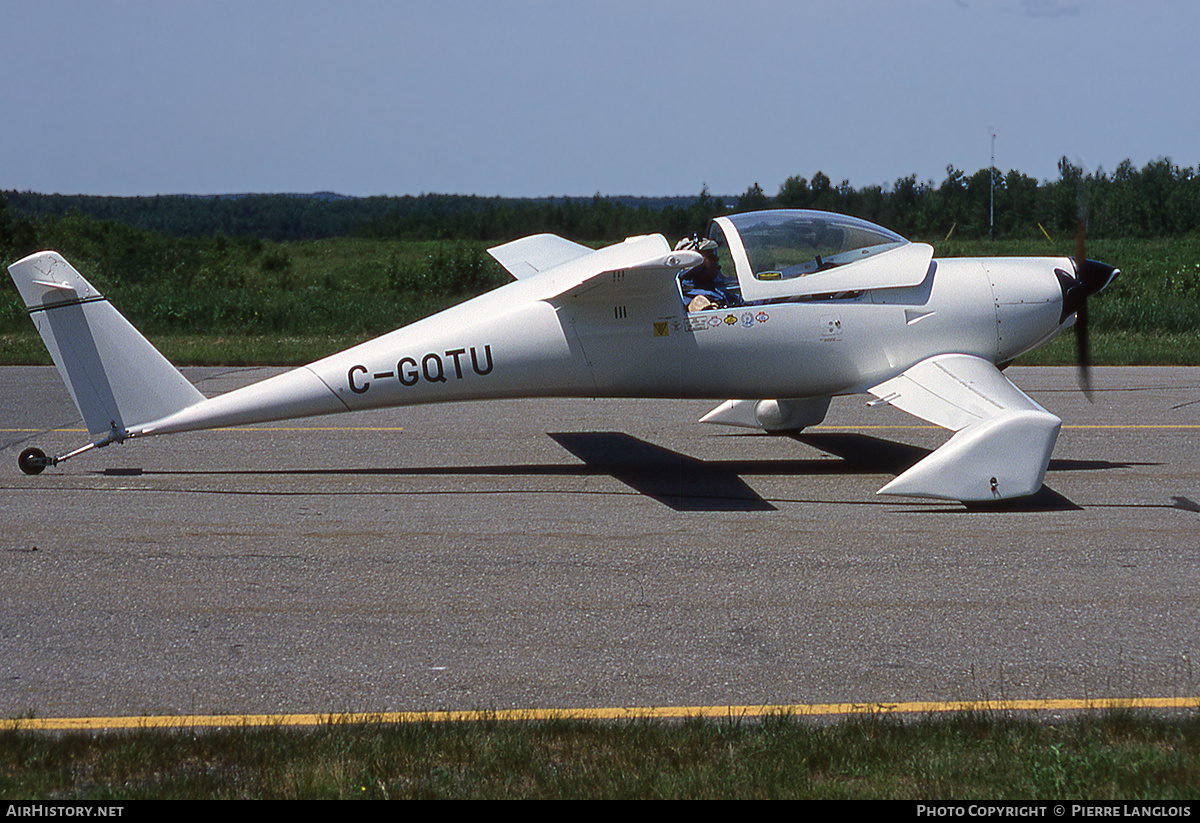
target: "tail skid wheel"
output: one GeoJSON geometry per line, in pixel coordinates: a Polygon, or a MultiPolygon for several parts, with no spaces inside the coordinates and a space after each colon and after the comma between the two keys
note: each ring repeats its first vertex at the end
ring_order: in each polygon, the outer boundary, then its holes
{"type": "Polygon", "coordinates": [[[22,472],[28,475],[36,475],[41,473],[51,462],[47,457],[43,451],[35,447],[25,449],[21,452],[18,458],[18,464],[22,472]]]}

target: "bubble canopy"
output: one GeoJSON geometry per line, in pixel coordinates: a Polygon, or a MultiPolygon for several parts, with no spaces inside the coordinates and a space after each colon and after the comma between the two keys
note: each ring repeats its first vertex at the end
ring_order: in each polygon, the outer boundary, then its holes
{"type": "Polygon", "coordinates": [[[912,251],[930,249],[922,244],[913,244],[894,232],[859,218],[814,210],[769,210],[717,217],[710,225],[708,234],[733,263],[743,295],[748,299],[760,299],[808,294],[845,288],[845,282],[853,283],[849,267],[866,276],[860,288],[901,284],[881,283],[867,272],[878,270],[877,266],[861,267],[862,262],[881,256],[888,257],[889,267],[896,263],[907,269],[917,266],[921,268],[901,278],[907,282],[922,279],[929,260],[924,254],[914,255],[912,251]],[[894,253],[911,246],[908,254],[894,253]],[[917,257],[926,257],[923,266],[917,257]]]}

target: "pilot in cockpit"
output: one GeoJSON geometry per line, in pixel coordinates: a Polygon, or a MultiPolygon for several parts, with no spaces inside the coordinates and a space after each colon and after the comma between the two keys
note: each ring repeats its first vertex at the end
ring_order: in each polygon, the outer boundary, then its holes
{"type": "Polygon", "coordinates": [[[675,250],[696,250],[703,256],[703,263],[682,274],[680,280],[683,297],[689,312],[730,308],[743,305],[741,297],[725,282],[717,255],[718,244],[713,239],[688,238],[678,243],[675,250]]]}

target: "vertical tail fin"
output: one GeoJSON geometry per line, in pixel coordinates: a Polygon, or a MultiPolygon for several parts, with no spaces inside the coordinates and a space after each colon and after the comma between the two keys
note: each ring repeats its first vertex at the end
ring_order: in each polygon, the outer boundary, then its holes
{"type": "Polygon", "coordinates": [[[107,435],[123,440],[127,428],[163,417],[205,400],[204,396],[148,341],[119,312],[58,253],[47,251],[28,256],[9,267],[9,272],[92,437],[107,435]]]}

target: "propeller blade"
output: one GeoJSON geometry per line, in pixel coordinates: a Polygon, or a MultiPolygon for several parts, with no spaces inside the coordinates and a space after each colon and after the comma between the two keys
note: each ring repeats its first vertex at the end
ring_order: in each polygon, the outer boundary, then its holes
{"type": "Polygon", "coordinates": [[[1078,212],[1074,262],[1075,271],[1073,276],[1062,270],[1056,270],[1063,294],[1061,323],[1073,314],[1076,318],[1074,326],[1077,346],[1077,360],[1080,386],[1089,402],[1093,402],[1089,329],[1087,305],[1088,298],[1104,289],[1120,272],[1115,268],[1087,258],[1086,247],[1087,195],[1082,175],[1078,181],[1077,202],[1078,212]]]}
{"type": "Polygon", "coordinates": [[[1083,208],[1082,194],[1080,197],[1080,212],[1077,224],[1075,256],[1074,260],[1079,292],[1076,314],[1075,331],[1077,347],[1077,364],[1080,386],[1089,402],[1094,402],[1091,390],[1090,361],[1090,343],[1088,335],[1087,312],[1087,297],[1091,295],[1087,288],[1085,273],[1087,260],[1086,251],[1086,229],[1083,208]]]}
{"type": "Polygon", "coordinates": [[[1076,313],[1075,332],[1076,336],[1078,367],[1080,387],[1089,402],[1094,402],[1090,369],[1091,364],[1090,353],[1090,343],[1088,333],[1088,318],[1086,297],[1076,313]]]}

